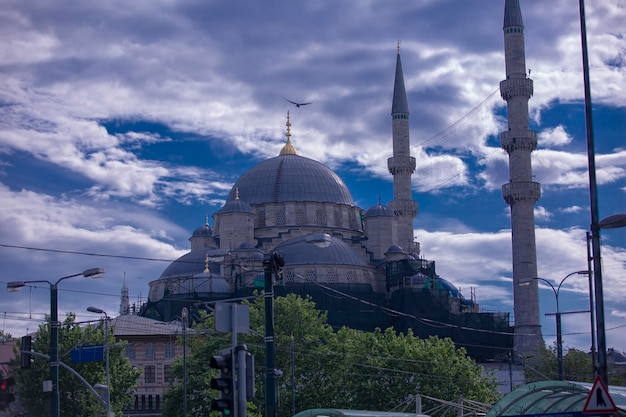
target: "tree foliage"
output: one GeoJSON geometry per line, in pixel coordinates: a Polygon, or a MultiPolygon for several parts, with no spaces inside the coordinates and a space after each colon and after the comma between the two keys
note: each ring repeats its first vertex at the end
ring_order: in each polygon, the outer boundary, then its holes
{"type": "MultiPolygon", "coordinates": [[[[413,411],[414,406],[409,404],[417,393],[442,399],[456,401],[459,397],[492,404],[498,397],[495,378],[484,375],[483,368],[466,355],[464,349],[456,349],[451,339],[430,338],[422,341],[410,333],[406,335],[398,334],[392,329],[366,332],[345,328],[335,331],[327,324],[326,314],[315,309],[313,301],[292,294],[275,299],[275,335],[276,367],[282,371],[282,376],[276,379],[279,397],[278,416],[284,417],[309,408],[342,408],[387,411],[402,411],[402,405],[413,411]]],[[[208,386],[214,375],[208,365],[208,358],[230,345],[230,335],[213,331],[213,315],[208,315],[194,326],[187,337],[188,348],[192,353],[187,358],[188,416],[208,416],[210,401],[218,394],[208,386]]],[[[257,397],[253,402],[258,410],[264,410],[264,387],[266,378],[264,333],[265,315],[263,298],[256,298],[250,305],[251,335],[238,335],[239,343],[245,343],[255,357],[257,397]]],[[[178,360],[173,370],[176,379],[165,396],[163,415],[167,417],[182,416],[182,361],[178,360]]],[[[425,408],[430,405],[425,401],[425,408]]]]}
{"type": "MultiPolygon", "coordinates": [[[[78,363],[71,363],[71,351],[74,346],[103,344],[105,339],[104,326],[81,326],[75,322],[75,314],[69,313],[59,328],[59,360],[74,369],[91,385],[106,383],[106,372],[105,361],[78,363]]],[[[50,379],[49,360],[33,355],[31,369],[20,369],[20,358],[16,354],[17,358],[13,364],[16,375],[16,387],[24,408],[36,416],[50,416],[50,395],[42,392],[42,381],[50,379]]],[[[93,393],[72,373],[61,366],[59,370],[59,387],[61,416],[103,416],[104,408],[93,393]]],[[[115,343],[111,327],[108,336],[110,345],[109,362],[111,389],[111,410],[118,412],[132,400],[130,394],[140,373],[133,369],[122,352],[123,346],[115,343]]],[[[46,355],[50,354],[49,316],[48,323],[41,324],[33,337],[32,350],[46,355]]]]}
{"type": "MultiPolygon", "coordinates": [[[[535,354],[525,360],[524,374],[527,383],[543,380],[558,380],[558,372],[557,347],[555,342],[552,346],[539,349],[535,354]]],[[[590,355],[583,351],[571,347],[563,356],[563,369],[564,379],[568,381],[593,383],[595,378],[595,373],[593,372],[592,359],[590,355]]],[[[622,376],[609,374],[609,384],[614,385],[624,385],[624,380],[622,376]]]]}

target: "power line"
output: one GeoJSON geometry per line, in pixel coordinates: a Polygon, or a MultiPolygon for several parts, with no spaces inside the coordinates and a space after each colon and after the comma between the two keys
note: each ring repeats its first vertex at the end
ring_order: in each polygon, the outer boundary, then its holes
{"type": "Polygon", "coordinates": [[[79,255],[88,256],[111,258],[135,260],[151,261],[172,263],[173,262],[196,264],[204,264],[204,262],[183,260],[176,260],[160,258],[142,257],[137,256],[121,255],[106,254],[89,252],[65,250],[45,248],[24,246],[7,244],[0,243],[0,247],[19,249],[47,252],[79,255]]]}

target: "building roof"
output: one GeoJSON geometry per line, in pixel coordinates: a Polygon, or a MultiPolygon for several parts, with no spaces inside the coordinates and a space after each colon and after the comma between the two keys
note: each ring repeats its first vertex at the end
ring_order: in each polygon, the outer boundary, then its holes
{"type": "Polygon", "coordinates": [[[149,336],[182,334],[182,324],[178,322],[164,322],[135,315],[123,315],[114,319],[112,324],[114,328],[114,333],[116,337],[127,336],[149,336]]]}
{"type": "Polygon", "coordinates": [[[362,410],[338,409],[324,408],[322,409],[311,409],[302,411],[294,415],[294,417],[428,417],[427,415],[421,414],[397,412],[362,410]]]}
{"type": "MultiPolygon", "coordinates": [[[[547,380],[529,384],[519,387],[506,395],[495,404],[484,417],[491,417],[545,414],[582,412],[586,401],[593,384],[577,382],[547,380]]],[[[626,416],[626,387],[609,386],[609,393],[619,411],[619,416],[626,416]]]]}

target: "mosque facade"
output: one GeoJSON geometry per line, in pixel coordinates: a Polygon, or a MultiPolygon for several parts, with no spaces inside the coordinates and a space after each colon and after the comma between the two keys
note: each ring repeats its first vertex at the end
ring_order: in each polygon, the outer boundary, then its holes
{"type": "MultiPolygon", "coordinates": [[[[140,315],[168,322],[179,317],[184,306],[193,314],[208,303],[249,296],[264,288],[264,261],[276,253],[284,262],[280,278],[273,288],[276,295],[291,293],[311,297],[318,309],[328,311],[328,323],[336,327],[346,326],[363,330],[393,327],[400,332],[412,331],[419,337],[437,336],[450,338],[477,360],[487,361],[530,352],[542,343],[538,317],[538,295],[535,281],[527,288],[514,288],[515,327],[510,325],[508,313],[482,312],[473,296],[467,300],[451,282],[436,274],[435,261],[423,259],[413,235],[413,224],[419,206],[412,196],[411,178],[416,166],[415,158],[410,155],[409,111],[398,47],[391,111],[392,155],[388,160],[388,169],[393,178],[393,200],[386,205],[381,202],[367,210],[356,206],[349,189],[339,176],[327,166],[299,154],[291,140],[291,120],[287,113],[286,142],[278,155],[261,162],[246,172],[235,182],[222,209],[213,215],[213,228],[207,222],[194,231],[190,239],[191,250],[164,270],[159,279],[151,282],[147,303],[141,307],[140,315]]],[[[519,0],[506,0],[504,24],[506,79],[500,83],[502,98],[507,101],[509,130],[501,134],[502,146],[510,155],[510,182],[501,187],[505,202],[511,206],[514,285],[536,275],[533,208],[540,195],[540,185],[532,181],[530,154],[536,147],[536,134],[528,128],[528,103],[533,87],[525,68],[523,28],[519,0]]]]}

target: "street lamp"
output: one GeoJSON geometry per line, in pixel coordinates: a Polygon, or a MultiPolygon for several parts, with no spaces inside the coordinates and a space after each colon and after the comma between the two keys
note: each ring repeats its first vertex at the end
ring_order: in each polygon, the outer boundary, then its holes
{"type": "Polygon", "coordinates": [[[52,390],[50,400],[50,417],[60,417],[59,374],[58,347],[58,332],[60,325],[58,321],[58,286],[60,282],[66,279],[79,276],[94,278],[101,278],[104,274],[104,268],[99,267],[88,269],[80,273],[66,276],[60,278],[54,283],[47,280],[17,281],[7,282],[7,290],[10,292],[18,291],[28,284],[37,283],[48,283],[50,287],[50,376],[52,383],[52,390]]]}
{"type": "Polygon", "coordinates": [[[263,261],[264,271],[265,325],[266,384],[265,389],[265,417],[276,417],[277,413],[276,379],[275,358],[274,329],[274,281],[273,277],[278,275],[285,263],[283,257],[276,253],[266,254],[263,261]]]}
{"type": "Polygon", "coordinates": [[[533,279],[542,281],[548,284],[552,290],[555,296],[556,307],[556,311],[555,315],[556,319],[557,347],[557,354],[558,376],[559,380],[564,380],[563,359],[562,333],[561,318],[561,314],[559,304],[559,293],[562,285],[566,279],[573,275],[587,275],[589,271],[583,270],[573,272],[565,276],[560,282],[556,288],[549,280],[538,277],[533,278],[533,279]]]}
{"type": "Polygon", "coordinates": [[[585,112],[588,165],[591,224],[591,240],[594,274],[594,285],[596,305],[596,323],[598,358],[598,374],[608,387],[608,380],[606,334],[604,315],[604,308],[600,238],[600,230],[626,226],[626,215],[622,214],[611,216],[599,221],[598,198],[595,159],[595,149],[593,127],[592,106],[589,70],[589,64],[584,0],[579,0],[579,10],[581,41],[585,112]]]}
{"type": "Polygon", "coordinates": [[[108,316],[107,312],[101,309],[96,307],[91,306],[87,308],[87,311],[98,314],[103,314],[105,317],[105,364],[106,386],[106,416],[109,417],[110,416],[111,394],[110,375],[109,360],[109,325],[108,325],[110,317],[108,316]]]}
{"type": "Polygon", "coordinates": [[[183,417],[187,417],[187,371],[186,367],[187,363],[187,344],[186,335],[188,323],[189,310],[184,306],[181,312],[183,329],[183,417]]]}
{"type": "MultiPolygon", "coordinates": [[[[626,227],[626,213],[621,213],[609,216],[598,221],[597,212],[592,211],[591,237],[592,250],[593,272],[595,295],[596,328],[597,338],[598,360],[598,373],[608,387],[608,376],[607,357],[606,334],[604,312],[604,305],[602,275],[602,268],[600,244],[600,230],[626,227]]],[[[594,199],[594,194],[597,194],[595,186],[592,186],[592,202],[594,199]]],[[[593,185],[595,183],[589,182],[593,185]]]]}

